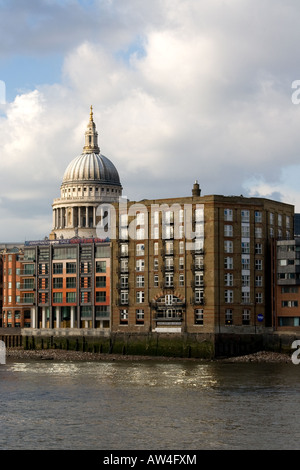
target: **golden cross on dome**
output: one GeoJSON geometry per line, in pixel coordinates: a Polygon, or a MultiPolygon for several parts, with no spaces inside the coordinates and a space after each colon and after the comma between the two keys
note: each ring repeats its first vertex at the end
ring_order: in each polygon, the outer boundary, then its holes
{"type": "Polygon", "coordinates": [[[90,109],[90,120],[93,121],[93,109],[91,104],[90,109]]]}

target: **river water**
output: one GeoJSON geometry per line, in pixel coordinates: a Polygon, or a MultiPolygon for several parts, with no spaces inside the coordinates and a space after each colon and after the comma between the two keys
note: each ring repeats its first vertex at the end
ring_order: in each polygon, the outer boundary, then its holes
{"type": "Polygon", "coordinates": [[[0,449],[11,450],[114,450],[191,450],[300,449],[300,366],[291,364],[229,363],[150,360],[97,362],[56,362],[41,360],[14,360],[8,358],[7,363],[0,366],[0,449]]]}

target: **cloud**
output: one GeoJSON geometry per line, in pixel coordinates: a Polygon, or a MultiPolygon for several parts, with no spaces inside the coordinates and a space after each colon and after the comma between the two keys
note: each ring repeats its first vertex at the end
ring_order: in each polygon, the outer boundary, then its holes
{"type": "MultiPolygon", "coordinates": [[[[296,180],[291,181],[289,167],[298,175],[300,107],[292,103],[292,81],[299,79],[296,58],[300,33],[297,22],[300,7],[292,1],[265,0],[254,6],[251,0],[203,2],[171,0],[140,3],[136,0],[82,2],[20,2],[14,0],[5,3],[2,21],[4,25],[15,6],[16,25],[23,25],[14,36],[6,25],[7,37],[2,54],[9,54],[9,45],[20,53],[32,50],[32,54],[60,52],[64,57],[60,80],[53,84],[46,83],[18,95],[6,108],[6,115],[0,119],[1,158],[0,162],[1,188],[0,196],[7,206],[21,200],[19,215],[25,214],[24,200],[43,220],[46,213],[52,221],[51,202],[57,197],[65,168],[82,150],[89,109],[92,103],[102,153],[113,161],[119,171],[125,195],[133,199],[185,196],[190,195],[193,182],[198,178],[203,194],[236,194],[268,196],[295,203],[300,211],[300,198],[296,180]],[[37,7],[32,16],[32,3],[37,7]]],[[[3,237],[7,238],[15,230],[21,238],[25,236],[23,228],[15,221],[3,225],[3,237]]],[[[37,227],[33,224],[32,237],[37,227]]]]}

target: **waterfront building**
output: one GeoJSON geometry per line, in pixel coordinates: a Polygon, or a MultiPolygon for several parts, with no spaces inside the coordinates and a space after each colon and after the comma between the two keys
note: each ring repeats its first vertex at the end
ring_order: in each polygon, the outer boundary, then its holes
{"type": "Polygon", "coordinates": [[[9,251],[2,254],[4,268],[3,317],[3,326],[40,329],[65,328],[96,328],[107,332],[110,327],[110,243],[95,239],[87,239],[81,240],[73,239],[58,243],[44,242],[27,242],[22,250],[15,252],[9,251]]]}
{"type": "Polygon", "coordinates": [[[294,329],[300,326],[300,238],[296,238],[291,240],[282,240],[277,241],[276,248],[274,255],[277,277],[275,281],[275,288],[274,290],[275,298],[274,317],[275,329],[282,331],[294,329]]]}
{"type": "Polygon", "coordinates": [[[277,238],[293,238],[293,206],[261,198],[230,197],[213,195],[201,197],[199,186],[196,182],[192,197],[131,202],[116,207],[117,237],[112,243],[112,316],[111,325],[112,331],[119,332],[212,333],[256,332],[273,325],[271,299],[273,278],[272,267],[272,242],[277,238]],[[189,222],[191,226],[191,234],[186,230],[189,222]]]}

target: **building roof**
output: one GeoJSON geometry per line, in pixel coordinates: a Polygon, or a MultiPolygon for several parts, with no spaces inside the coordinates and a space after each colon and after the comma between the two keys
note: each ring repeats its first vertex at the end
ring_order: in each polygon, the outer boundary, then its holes
{"type": "Polygon", "coordinates": [[[91,105],[90,113],[90,117],[85,134],[85,143],[82,154],[72,160],[66,169],[63,178],[63,184],[90,183],[106,184],[121,186],[118,171],[112,162],[106,157],[100,153],[100,149],[98,145],[98,134],[96,130],[96,126],[93,120],[93,114],[92,107],[91,105]]]}
{"type": "Polygon", "coordinates": [[[121,186],[118,171],[112,162],[106,157],[99,153],[83,153],[74,159],[73,159],[66,169],[63,178],[63,184],[71,183],[86,183],[93,182],[101,184],[108,184],[121,186]]]}

